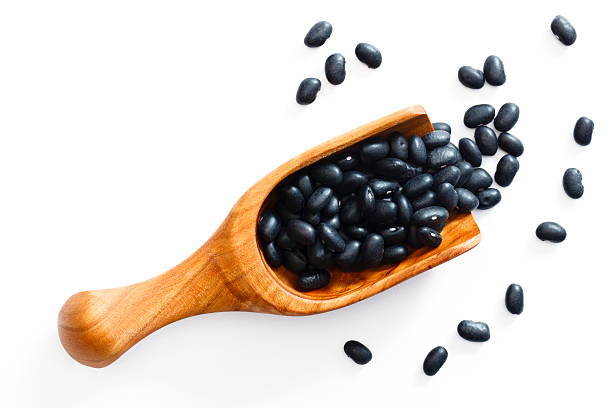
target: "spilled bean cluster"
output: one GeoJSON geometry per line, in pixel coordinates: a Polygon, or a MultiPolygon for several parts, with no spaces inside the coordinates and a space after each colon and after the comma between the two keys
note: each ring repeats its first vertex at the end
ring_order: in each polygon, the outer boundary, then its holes
{"type": "Polygon", "coordinates": [[[480,89],[485,85],[485,81],[491,85],[496,86],[502,86],[506,81],[506,76],[504,66],[502,61],[498,56],[492,55],[486,59],[482,70],[468,66],[462,66],[458,71],[458,80],[465,86],[472,89],[480,89]]]}
{"type": "Polygon", "coordinates": [[[334,266],[343,271],[361,271],[384,264],[397,264],[407,257],[412,250],[426,246],[432,248],[438,247],[442,241],[441,233],[452,211],[468,213],[479,207],[484,209],[493,207],[501,198],[499,192],[491,186],[493,179],[486,171],[465,160],[457,147],[450,142],[450,127],[444,123],[435,123],[435,130],[420,137],[416,135],[408,136],[395,132],[386,137],[373,137],[312,165],[289,177],[277,187],[274,194],[278,199],[274,206],[264,211],[258,224],[259,244],[268,263],[273,268],[283,266],[298,275],[297,289],[304,291],[317,289],[327,285],[330,279],[329,269],[334,266]]]}

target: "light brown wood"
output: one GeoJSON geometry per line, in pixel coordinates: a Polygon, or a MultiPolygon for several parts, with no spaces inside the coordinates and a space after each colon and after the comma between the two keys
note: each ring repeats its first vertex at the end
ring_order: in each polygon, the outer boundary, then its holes
{"type": "Polygon", "coordinates": [[[416,251],[396,267],[385,266],[362,272],[343,273],[332,269],[332,280],[327,287],[306,294],[294,290],[295,276],[284,268],[272,269],[267,265],[258,246],[256,235],[256,224],[261,212],[272,203],[268,195],[281,180],[300,169],[366,138],[378,134],[385,135],[397,130],[408,135],[422,135],[432,130],[432,126],[422,106],[414,106],[392,114],[326,142],[290,160],[266,176],[244,194],[212,237],[190,257],[172,270],[144,282],[120,288],[81,292],[69,297],[59,313],[58,326],[60,339],[67,352],[80,363],[94,367],[103,367],[113,362],[139,340],[156,330],[177,320],[199,314],[226,311],[245,311],[291,315],[304,315],[325,312],[348,305],[378,293],[400,282],[450,259],[474,247],[480,240],[480,232],[471,214],[454,214],[442,233],[443,243],[434,250],[424,248],[416,251]]]}

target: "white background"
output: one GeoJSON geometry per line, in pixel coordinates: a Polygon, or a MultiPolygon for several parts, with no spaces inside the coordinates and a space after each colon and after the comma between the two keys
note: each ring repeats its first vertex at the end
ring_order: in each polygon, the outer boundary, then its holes
{"type": "MultiPolygon", "coordinates": [[[[610,121],[610,27],[605,2],[539,1],[264,2],[140,1],[4,1],[0,3],[0,231],[1,312],[0,405],[7,407],[154,407],[471,406],[601,406],[610,405],[610,321],[609,212],[611,128],[610,121]],[[502,190],[503,201],[491,211],[474,213],[482,232],[482,243],[469,253],[356,305],[322,315],[298,318],[242,313],[205,315],[178,322],[151,335],[106,369],[92,369],[76,363],[61,349],[56,330],[57,312],[72,292],[131,284],[163,272],[189,255],[212,234],[235,202],[256,181],[289,158],[332,137],[407,106],[422,103],[433,121],[449,121],[454,142],[473,133],[461,124],[464,110],[475,103],[499,105],[509,100],[521,106],[521,118],[512,132],[523,140],[526,150],[513,186],[502,190]],[[461,86],[455,77],[461,64],[480,67],[489,54],[499,55],[506,65],[507,84],[474,91],[461,86]],[[491,326],[491,341],[482,345],[459,339],[455,327],[461,319],[484,320],[491,326]],[[347,58],[347,81],[336,88],[324,81],[323,67],[326,56],[341,51],[347,58]],[[553,37],[548,26],[556,14],[564,14],[577,28],[578,42],[567,48],[553,37]],[[585,177],[584,198],[573,201],[564,195],[560,181],[566,167],[578,167],[585,177]],[[307,75],[322,78],[323,87],[315,103],[305,108],[294,103],[297,85],[307,75]],[[546,219],[564,224],[569,238],[558,246],[537,241],[533,230],[546,219]],[[324,18],[333,24],[333,36],[318,50],[303,46],[303,37],[312,24],[324,18]],[[382,68],[372,71],[356,60],[353,47],[362,40],[378,46],[383,54],[382,68]],[[449,349],[449,359],[436,377],[425,377],[420,366],[428,351],[439,344],[449,349]],[[367,343],[375,356],[370,364],[358,367],[343,354],[342,345],[350,338],[367,343]],[[526,301],[523,315],[511,316],[503,305],[505,289],[512,281],[523,285],[526,301]],[[592,145],[580,148],[572,139],[574,121],[585,114],[596,123],[592,145]]],[[[484,167],[493,173],[498,157],[485,159],[484,167]]]]}

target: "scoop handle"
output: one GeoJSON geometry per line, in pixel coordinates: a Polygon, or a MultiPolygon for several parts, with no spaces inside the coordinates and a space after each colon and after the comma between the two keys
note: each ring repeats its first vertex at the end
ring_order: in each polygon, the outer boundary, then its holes
{"type": "Polygon", "coordinates": [[[232,292],[230,283],[215,259],[215,254],[208,242],[186,260],[171,270],[146,281],[128,286],[110,289],[79,292],[70,297],[63,306],[58,316],[58,330],[62,345],[73,358],[82,364],[93,367],[104,367],[111,363],[141,339],[160,328],[175,321],[198,314],[242,309],[240,302],[232,292]]]}

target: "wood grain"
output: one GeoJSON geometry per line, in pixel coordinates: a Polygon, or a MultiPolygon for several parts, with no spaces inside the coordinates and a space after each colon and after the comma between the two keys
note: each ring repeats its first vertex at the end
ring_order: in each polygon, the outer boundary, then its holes
{"type": "Polygon", "coordinates": [[[58,319],[58,329],[61,342],[68,353],[80,363],[94,367],[103,367],[111,363],[141,339],[156,330],[175,321],[198,314],[226,311],[245,311],[291,315],[305,315],[319,313],[343,307],[378,293],[396,284],[457,256],[477,245],[480,240],[480,232],[471,214],[454,214],[442,233],[443,239],[441,246],[433,250],[423,248],[414,252],[396,267],[381,267],[362,272],[343,272],[332,270],[332,280],[327,287],[303,294],[294,289],[295,276],[284,268],[272,269],[267,266],[259,249],[256,236],[256,224],[261,212],[274,203],[269,194],[281,180],[300,169],[366,138],[378,134],[385,135],[397,130],[407,135],[423,135],[433,129],[423,107],[414,106],[392,114],[328,141],[290,160],[263,178],[243,195],[212,237],[188,259],[169,271],[144,282],[120,288],[80,292],[69,298],[61,309],[58,319]]]}

